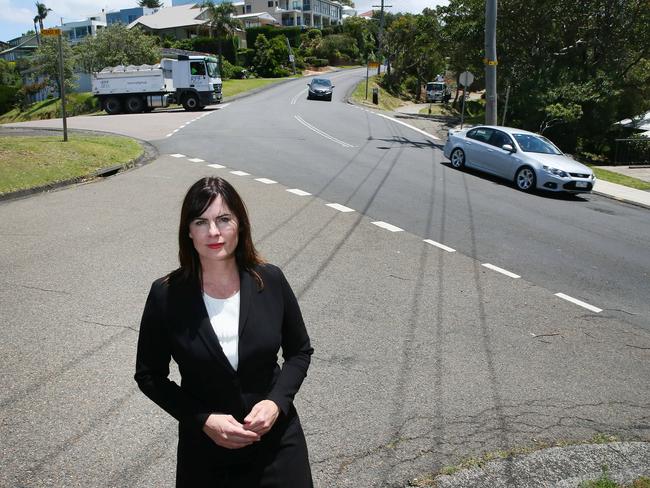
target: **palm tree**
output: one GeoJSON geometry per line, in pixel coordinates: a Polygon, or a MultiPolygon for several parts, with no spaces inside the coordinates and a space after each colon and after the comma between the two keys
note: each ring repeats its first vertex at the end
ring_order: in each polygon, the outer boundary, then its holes
{"type": "Polygon", "coordinates": [[[210,29],[210,37],[212,37],[212,32],[215,31],[217,36],[218,46],[219,63],[220,69],[223,65],[222,52],[222,38],[235,31],[236,28],[242,28],[242,22],[234,17],[238,10],[230,2],[226,2],[216,5],[210,0],[206,0],[201,6],[207,14],[208,20],[208,25],[210,29]]]}
{"type": "Polygon", "coordinates": [[[38,15],[34,17],[33,21],[34,25],[34,29],[36,37],[37,44],[40,45],[40,39],[38,27],[39,16],[38,15]]]}
{"type": "Polygon", "coordinates": [[[148,8],[161,8],[163,5],[161,1],[159,0],[139,0],[138,2],[138,6],[148,8]]]}
{"type": "Polygon", "coordinates": [[[37,9],[37,17],[41,32],[42,32],[43,28],[44,28],[43,24],[43,20],[47,17],[49,11],[52,11],[52,9],[48,8],[45,4],[40,2],[36,2],[35,4],[37,9]]]}

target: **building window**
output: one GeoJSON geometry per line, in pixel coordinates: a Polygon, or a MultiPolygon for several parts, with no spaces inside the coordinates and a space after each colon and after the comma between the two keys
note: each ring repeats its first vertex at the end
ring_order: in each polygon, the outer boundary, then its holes
{"type": "Polygon", "coordinates": [[[271,0],[267,2],[267,7],[273,7],[273,0],[271,0]]]}
{"type": "Polygon", "coordinates": [[[246,13],[251,13],[251,6],[252,5],[248,4],[244,7],[246,8],[246,13]]]}

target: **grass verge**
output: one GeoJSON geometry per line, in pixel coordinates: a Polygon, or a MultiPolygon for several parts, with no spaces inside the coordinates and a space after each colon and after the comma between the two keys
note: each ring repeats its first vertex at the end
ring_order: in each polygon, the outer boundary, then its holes
{"type": "Polygon", "coordinates": [[[597,178],[606,181],[641,190],[650,190],[650,183],[639,179],[600,168],[594,165],[588,165],[594,172],[597,178]]]}
{"type": "Polygon", "coordinates": [[[223,80],[222,91],[224,98],[224,102],[227,102],[228,97],[231,97],[240,93],[252,90],[288,79],[289,78],[251,78],[249,79],[235,79],[223,80]]]}
{"type": "Polygon", "coordinates": [[[650,488],[650,478],[644,477],[639,477],[630,484],[620,484],[611,479],[609,475],[609,471],[607,467],[603,465],[602,470],[602,474],[598,479],[594,480],[585,481],[580,484],[578,488],[650,488]]]}
{"type": "Polygon", "coordinates": [[[392,111],[405,103],[402,100],[393,96],[382,88],[377,83],[377,75],[370,77],[368,81],[368,97],[366,100],[366,81],[364,80],[357,85],[350,98],[357,104],[369,107],[377,108],[383,110],[392,111]],[[373,88],[379,88],[378,106],[372,103],[372,94],[373,88]]]}
{"type": "MultiPolygon", "coordinates": [[[[604,444],[621,441],[618,437],[611,435],[600,433],[587,440],[579,441],[573,440],[559,441],[550,443],[541,441],[537,441],[533,446],[517,447],[511,449],[488,452],[479,457],[468,458],[461,461],[455,465],[445,466],[435,473],[426,474],[412,480],[408,486],[419,487],[436,488],[436,483],[435,478],[440,475],[452,475],[462,470],[478,468],[482,468],[489,462],[497,460],[507,459],[516,456],[530,454],[537,451],[553,447],[565,447],[574,445],[593,444],[604,444]]],[[[646,488],[642,484],[640,488],[646,488]]],[[[593,488],[601,488],[597,486],[593,488]]],[[[633,485],[633,488],[638,488],[633,485]]]]}
{"type": "Polygon", "coordinates": [[[456,110],[452,108],[450,104],[440,103],[432,103],[419,111],[419,114],[425,115],[446,116],[460,116],[460,113],[456,110]]]}
{"type": "Polygon", "coordinates": [[[117,136],[95,136],[70,134],[68,142],[63,142],[61,136],[22,136],[0,137],[0,194],[56,183],[78,177],[88,176],[100,169],[130,162],[143,154],[143,149],[135,140],[117,136]]]}
{"type": "MultiPolygon", "coordinates": [[[[30,105],[22,112],[18,107],[0,116],[0,124],[5,123],[58,118],[62,117],[61,107],[61,103],[60,99],[50,99],[30,105]]],[[[100,111],[99,105],[97,99],[90,93],[71,93],[66,96],[66,112],[67,116],[73,116],[92,113],[100,111]]]]}

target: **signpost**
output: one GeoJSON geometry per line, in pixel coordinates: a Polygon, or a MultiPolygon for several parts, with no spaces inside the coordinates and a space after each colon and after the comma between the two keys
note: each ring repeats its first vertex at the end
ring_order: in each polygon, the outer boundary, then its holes
{"type": "Polygon", "coordinates": [[[379,63],[374,61],[370,62],[370,60],[367,64],[366,83],[365,98],[367,101],[368,97],[368,87],[369,71],[371,68],[374,69],[379,67],[379,63]]]}
{"type": "Polygon", "coordinates": [[[57,28],[50,28],[41,30],[42,37],[58,37],[59,63],[60,95],[61,96],[63,128],[64,136],[63,142],[68,142],[67,125],[66,103],[65,92],[65,84],[63,62],[63,55],[62,42],[61,29],[57,28]]]}
{"type": "Polygon", "coordinates": [[[464,121],[465,101],[467,92],[467,88],[473,83],[474,79],[474,75],[469,71],[465,71],[459,75],[459,82],[463,87],[463,97],[462,104],[461,121],[461,125],[460,127],[462,130],[464,121]]]}

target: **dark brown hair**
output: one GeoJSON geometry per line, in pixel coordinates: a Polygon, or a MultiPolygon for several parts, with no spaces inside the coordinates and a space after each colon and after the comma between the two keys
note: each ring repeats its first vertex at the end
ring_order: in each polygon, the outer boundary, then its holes
{"type": "Polygon", "coordinates": [[[218,196],[221,196],[224,202],[237,219],[239,236],[235,256],[238,267],[253,276],[260,290],[264,287],[261,277],[255,270],[256,266],[265,263],[255,248],[252,238],[250,222],[245,204],[232,185],[222,177],[204,177],[190,187],[183,201],[181,212],[178,237],[179,241],[179,256],[180,268],[170,275],[170,279],[178,278],[202,288],[202,274],[199,256],[189,235],[190,223],[204,212],[218,196]]]}

